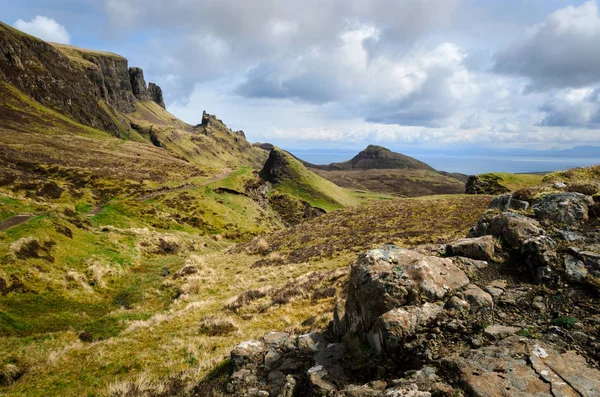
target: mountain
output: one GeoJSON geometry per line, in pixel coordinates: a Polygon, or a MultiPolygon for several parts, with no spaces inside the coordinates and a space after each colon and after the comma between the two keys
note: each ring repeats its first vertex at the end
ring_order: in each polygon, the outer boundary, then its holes
{"type": "Polygon", "coordinates": [[[374,145],[370,145],[349,161],[322,166],[303,162],[304,165],[317,174],[339,186],[358,191],[368,191],[401,196],[415,197],[436,194],[459,194],[464,192],[464,182],[466,176],[442,173],[437,171],[427,164],[411,157],[396,153],[384,147],[374,145]]]}
{"type": "Polygon", "coordinates": [[[321,213],[327,212],[357,203],[355,199],[344,189],[309,170],[298,160],[293,156],[275,146],[270,152],[269,157],[259,174],[261,178],[272,184],[273,190],[269,200],[272,206],[290,223],[297,223],[303,219],[310,218],[321,213]]]}
{"type": "Polygon", "coordinates": [[[434,169],[427,164],[411,157],[396,153],[384,147],[375,145],[370,145],[359,153],[349,161],[338,163],[333,163],[326,166],[316,167],[334,171],[343,170],[390,169],[421,169],[434,171],[434,169]]]}

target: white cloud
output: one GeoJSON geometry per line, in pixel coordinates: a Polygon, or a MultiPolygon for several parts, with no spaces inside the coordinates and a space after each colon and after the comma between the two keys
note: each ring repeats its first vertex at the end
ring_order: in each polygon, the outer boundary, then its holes
{"type": "Polygon", "coordinates": [[[598,7],[595,1],[589,1],[578,7],[570,6],[558,10],[552,13],[540,24],[530,27],[524,37],[498,53],[495,68],[498,72],[524,76],[530,78],[531,82],[530,90],[544,90],[552,88],[580,87],[595,83],[600,82],[600,52],[598,48],[600,41],[600,17],[598,13],[598,7]]]}
{"type": "Polygon", "coordinates": [[[71,36],[65,27],[53,19],[45,16],[36,16],[29,22],[19,19],[14,23],[14,27],[24,32],[46,41],[66,44],[70,44],[71,40],[71,36]]]}

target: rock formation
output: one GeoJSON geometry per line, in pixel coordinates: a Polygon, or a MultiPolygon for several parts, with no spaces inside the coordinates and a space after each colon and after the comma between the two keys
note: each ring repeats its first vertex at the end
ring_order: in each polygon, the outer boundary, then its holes
{"type": "Polygon", "coordinates": [[[232,351],[233,374],[229,393],[240,396],[465,396],[600,396],[600,342],[600,312],[593,304],[600,290],[600,235],[597,231],[599,198],[576,193],[549,193],[525,201],[526,205],[510,205],[512,197],[498,198],[492,202],[490,210],[471,231],[471,237],[439,246],[425,246],[406,249],[389,246],[364,253],[351,267],[345,299],[337,302],[329,329],[308,334],[272,333],[259,340],[243,342],[232,351]]]}
{"type": "Polygon", "coordinates": [[[510,190],[504,186],[500,184],[501,178],[495,175],[491,174],[483,174],[479,175],[470,176],[466,183],[465,194],[482,194],[495,195],[504,193],[508,193],[510,190]]]}
{"type": "Polygon", "coordinates": [[[138,100],[143,101],[148,101],[151,99],[148,90],[144,77],[143,70],[139,68],[135,67],[130,67],[128,71],[133,94],[138,100]]]}
{"type": "Polygon", "coordinates": [[[166,109],[165,103],[164,102],[163,95],[161,87],[157,85],[154,83],[150,82],[148,88],[148,93],[150,97],[150,99],[159,105],[164,109],[166,109]]]}

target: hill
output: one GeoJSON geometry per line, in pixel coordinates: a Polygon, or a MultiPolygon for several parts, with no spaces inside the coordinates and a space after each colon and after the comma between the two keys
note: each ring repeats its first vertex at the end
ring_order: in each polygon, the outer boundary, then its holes
{"type": "Polygon", "coordinates": [[[269,202],[289,223],[297,223],[301,220],[357,203],[355,199],[344,189],[308,170],[301,162],[288,153],[274,146],[270,152],[269,157],[259,174],[262,179],[272,184],[273,188],[270,195],[269,202]]]}
{"type": "Polygon", "coordinates": [[[298,158],[305,166],[317,174],[339,186],[357,191],[368,191],[407,197],[412,197],[439,194],[459,194],[464,192],[464,183],[462,176],[438,172],[427,164],[408,156],[393,152],[385,147],[370,145],[349,161],[321,166],[304,162],[298,158]]]}
{"type": "Polygon", "coordinates": [[[396,153],[384,147],[375,145],[370,145],[359,153],[349,161],[331,164],[326,166],[316,166],[314,167],[333,171],[346,170],[389,169],[420,169],[434,171],[434,169],[425,163],[411,157],[396,153]]]}
{"type": "Polygon", "coordinates": [[[514,191],[541,184],[545,175],[541,174],[515,174],[499,172],[470,176],[466,184],[465,191],[468,194],[500,194],[514,191]]]}

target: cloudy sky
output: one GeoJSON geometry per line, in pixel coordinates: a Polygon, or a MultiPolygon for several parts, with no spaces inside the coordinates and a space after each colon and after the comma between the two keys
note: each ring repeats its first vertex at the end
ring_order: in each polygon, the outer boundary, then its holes
{"type": "Polygon", "coordinates": [[[233,129],[243,129],[251,141],[269,141],[288,148],[360,148],[371,142],[399,149],[416,148],[431,150],[470,148],[492,149],[499,148],[565,148],[581,145],[600,145],[600,17],[597,1],[531,0],[289,0],[53,0],[0,0],[3,21],[43,39],[119,53],[130,59],[130,65],[144,68],[147,79],[162,86],[169,111],[191,123],[198,123],[204,109],[219,116],[233,129]]]}

